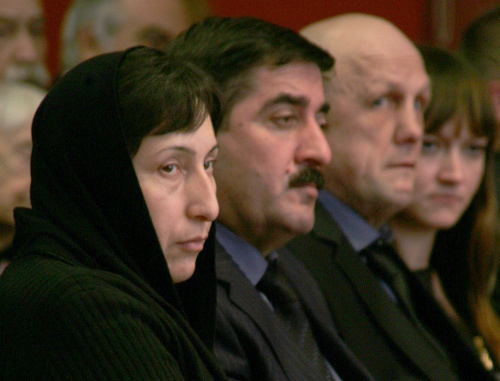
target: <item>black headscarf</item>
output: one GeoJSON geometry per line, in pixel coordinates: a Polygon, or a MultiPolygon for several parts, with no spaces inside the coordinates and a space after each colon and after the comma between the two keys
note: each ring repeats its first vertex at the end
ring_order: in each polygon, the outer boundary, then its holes
{"type": "Polygon", "coordinates": [[[213,343],[215,307],[214,238],[213,229],[198,259],[195,274],[180,298],[173,283],[134,170],[124,137],[117,93],[117,71],[126,52],[107,54],[87,61],[63,76],[45,98],[35,116],[33,126],[32,179],[31,194],[32,210],[16,210],[16,233],[14,244],[19,257],[29,253],[31,244],[36,241],[38,245],[49,237],[51,242],[57,241],[64,250],[57,251],[51,246],[47,251],[62,260],[120,275],[143,289],[155,299],[163,299],[163,304],[186,316],[206,345],[210,347],[213,343]],[[200,323],[198,311],[203,311],[204,319],[200,323]]]}

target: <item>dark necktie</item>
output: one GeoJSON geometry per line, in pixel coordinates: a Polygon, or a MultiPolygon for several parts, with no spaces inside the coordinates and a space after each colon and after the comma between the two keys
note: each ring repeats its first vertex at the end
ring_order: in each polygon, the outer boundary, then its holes
{"type": "Polygon", "coordinates": [[[367,255],[368,263],[373,272],[383,281],[387,284],[394,293],[397,299],[398,304],[413,324],[421,333],[425,338],[437,351],[443,358],[448,358],[443,348],[422,324],[412,303],[411,292],[403,267],[404,265],[394,256],[397,256],[390,244],[383,240],[379,240],[367,249],[367,255]]]}
{"type": "Polygon", "coordinates": [[[257,289],[265,295],[273,306],[278,323],[283,327],[291,340],[297,347],[297,353],[302,354],[306,357],[308,362],[316,372],[318,379],[325,380],[333,380],[325,360],[322,355],[315,339],[307,317],[301,303],[293,289],[280,269],[276,258],[269,261],[267,270],[262,278],[257,285],[257,289]]]}

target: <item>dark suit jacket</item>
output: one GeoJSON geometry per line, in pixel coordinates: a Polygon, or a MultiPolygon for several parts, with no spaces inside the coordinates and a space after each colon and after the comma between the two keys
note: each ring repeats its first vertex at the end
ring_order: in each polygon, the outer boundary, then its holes
{"type": "MultiPolygon", "coordinates": [[[[307,372],[308,367],[291,351],[287,341],[280,333],[280,328],[276,325],[274,314],[270,308],[222,246],[217,245],[216,254],[216,269],[218,281],[217,296],[217,319],[215,352],[216,356],[229,378],[241,380],[311,380],[307,372]]],[[[311,322],[314,333],[323,354],[331,365],[344,380],[373,380],[364,367],[344,345],[334,329],[329,311],[318,286],[300,262],[284,251],[279,253],[280,262],[303,304],[311,322]]]]}
{"type": "Polygon", "coordinates": [[[377,380],[433,380],[440,381],[461,379],[466,380],[487,380],[491,377],[480,365],[474,352],[466,345],[455,348],[449,346],[462,344],[452,333],[451,323],[437,309],[432,309],[435,319],[430,316],[430,325],[434,319],[440,324],[430,329],[440,333],[443,323],[447,328],[442,330],[441,343],[452,353],[453,365],[449,358],[443,357],[433,344],[427,340],[390,298],[377,279],[372,273],[344,236],[335,222],[321,204],[317,202],[315,227],[311,233],[297,238],[288,244],[288,248],[302,261],[315,277],[322,289],[339,334],[348,346],[365,365],[377,380]]]}

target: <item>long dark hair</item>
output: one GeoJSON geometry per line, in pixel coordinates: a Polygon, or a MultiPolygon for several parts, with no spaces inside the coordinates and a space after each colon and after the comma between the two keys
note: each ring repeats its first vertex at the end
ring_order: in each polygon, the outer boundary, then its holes
{"type": "Polygon", "coordinates": [[[500,323],[491,305],[490,296],[498,265],[498,253],[496,249],[497,229],[497,203],[495,198],[493,176],[493,160],[496,130],[495,118],[486,86],[471,66],[454,54],[443,49],[428,47],[420,47],[432,84],[432,100],[425,114],[425,132],[432,133],[440,129],[444,123],[455,117],[466,120],[471,131],[476,136],[484,136],[488,138],[486,150],[484,174],[478,190],[467,209],[456,225],[449,229],[440,230],[437,234],[431,257],[431,266],[437,271],[447,297],[474,335],[480,334],[498,361],[500,357],[500,323]]]}

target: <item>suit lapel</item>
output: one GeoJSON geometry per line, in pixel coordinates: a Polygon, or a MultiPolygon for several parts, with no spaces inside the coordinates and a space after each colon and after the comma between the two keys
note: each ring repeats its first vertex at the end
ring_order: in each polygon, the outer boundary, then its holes
{"type": "Polygon", "coordinates": [[[345,344],[339,336],[334,327],[332,318],[320,289],[312,277],[302,264],[287,249],[283,248],[279,250],[279,262],[290,283],[297,293],[306,311],[322,353],[326,357],[328,361],[343,379],[374,380],[370,373],[345,344]]]}
{"type": "MultiPolygon", "coordinates": [[[[341,233],[339,228],[323,207],[319,206],[316,216],[316,222],[313,233],[323,240],[327,240],[337,248],[334,258],[334,263],[349,280],[358,297],[385,334],[399,349],[412,362],[425,374],[431,379],[435,379],[436,374],[443,375],[443,380],[448,379],[453,380],[449,370],[442,358],[432,345],[431,347],[404,314],[398,308],[382,288],[379,282],[373,275],[341,233]]],[[[336,308],[337,319],[350,319],[351,317],[345,314],[346,310],[342,308],[336,308]]]]}
{"type": "Polygon", "coordinates": [[[310,373],[308,367],[300,358],[296,358],[283,339],[278,336],[280,331],[275,324],[275,318],[270,308],[222,246],[217,242],[216,249],[216,268],[218,281],[224,282],[227,289],[230,300],[236,307],[245,312],[248,316],[256,325],[262,333],[263,339],[266,340],[270,348],[279,362],[288,379],[292,379],[297,378],[296,369],[298,369],[305,375],[310,373]]]}

